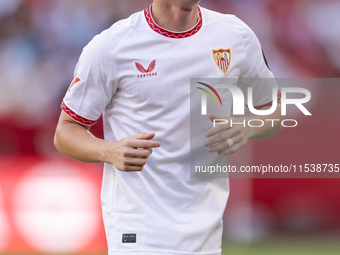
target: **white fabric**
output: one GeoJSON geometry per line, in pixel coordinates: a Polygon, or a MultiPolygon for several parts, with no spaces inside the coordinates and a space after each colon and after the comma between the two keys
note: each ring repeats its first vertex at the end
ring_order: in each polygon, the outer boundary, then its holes
{"type": "MultiPolygon", "coordinates": [[[[263,61],[261,46],[253,32],[241,21],[233,15],[223,15],[201,8],[203,25],[197,33],[189,37],[180,39],[170,38],[160,34],[151,29],[143,12],[136,13],[129,18],[118,22],[109,29],[97,36],[85,47],[74,74],[81,80],[70,88],[64,99],[67,108],[87,120],[97,120],[103,113],[105,139],[117,141],[131,135],[146,132],[156,132],[155,140],[160,141],[162,146],[154,150],[142,172],[128,173],[117,171],[114,166],[106,164],[104,170],[102,192],[102,209],[109,250],[109,254],[221,254],[222,218],[229,193],[229,179],[214,179],[206,180],[190,178],[189,166],[190,140],[189,128],[190,104],[190,78],[226,78],[230,77],[269,78],[274,77],[263,61]],[[225,75],[214,61],[212,49],[231,49],[231,64],[225,75]],[[122,243],[122,234],[133,234],[137,234],[137,243],[122,243]],[[148,73],[142,73],[137,67],[137,61],[146,71],[153,60],[157,60],[154,69],[148,73]]],[[[262,105],[272,101],[272,87],[263,87],[259,89],[254,85],[254,105],[262,105]]]]}

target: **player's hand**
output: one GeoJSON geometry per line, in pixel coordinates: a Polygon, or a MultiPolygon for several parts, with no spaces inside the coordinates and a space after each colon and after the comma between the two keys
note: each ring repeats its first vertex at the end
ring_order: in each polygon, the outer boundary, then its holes
{"type": "MultiPolygon", "coordinates": [[[[206,147],[208,147],[208,151],[212,153],[216,152],[221,155],[229,155],[234,153],[242,148],[247,142],[250,136],[251,138],[250,130],[242,125],[237,124],[232,126],[231,128],[230,121],[226,124],[219,124],[212,128],[206,132],[206,136],[208,139],[202,144],[206,147]],[[233,143],[233,146],[229,147],[228,139],[231,139],[233,143]]],[[[217,115],[212,114],[208,117],[212,122],[216,119],[223,119],[230,120],[232,119],[236,122],[243,122],[243,119],[237,120],[237,118],[224,117],[217,115]]]]}
{"type": "Polygon", "coordinates": [[[116,142],[111,142],[106,150],[105,149],[106,158],[105,162],[114,165],[118,170],[126,172],[142,171],[143,167],[147,162],[149,156],[153,153],[152,148],[156,148],[161,146],[161,142],[150,140],[155,137],[155,133],[143,133],[141,134],[136,134],[116,142]]]}

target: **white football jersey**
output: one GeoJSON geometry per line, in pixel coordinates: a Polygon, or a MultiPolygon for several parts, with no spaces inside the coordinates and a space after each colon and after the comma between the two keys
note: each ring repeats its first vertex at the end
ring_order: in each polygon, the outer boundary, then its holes
{"type": "MultiPolygon", "coordinates": [[[[199,21],[193,29],[179,33],[169,31],[160,27],[152,20],[151,7],[144,11],[136,13],[127,19],[115,23],[112,27],[98,35],[84,48],[75,70],[75,77],[62,103],[62,109],[74,120],[85,125],[93,125],[103,113],[105,139],[115,141],[143,132],[156,132],[155,140],[160,141],[162,146],[154,150],[142,172],[127,173],[119,171],[111,165],[105,163],[101,197],[104,222],[110,255],[117,254],[173,255],[184,254],[216,255],[221,253],[222,219],[229,193],[229,179],[213,179],[207,180],[190,178],[189,166],[190,142],[190,78],[227,78],[231,77],[272,78],[272,73],[267,67],[263,58],[261,46],[251,29],[233,15],[223,15],[200,7],[199,21]]],[[[254,104],[258,106],[272,102],[272,87],[254,87],[254,104]]]]}

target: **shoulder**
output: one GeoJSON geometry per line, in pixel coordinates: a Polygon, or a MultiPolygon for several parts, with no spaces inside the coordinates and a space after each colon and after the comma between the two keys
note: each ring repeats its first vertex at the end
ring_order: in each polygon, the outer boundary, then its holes
{"type": "Polygon", "coordinates": [[[253,32],[248,25],[239,18],[236,16],[232,14],[225,14],[206,9],[206,8],[201,7],[201,10],[204,21],[205,26],[216,26],[221,28],[222,29],[230,29],[235,30],[236,33],[244,34],[253,34],[253,32]]]}
{"type": "Polygon", "coordinates": [[[114,51],[117,46],[129,33],[133,31],[138,30],[138,26],[142,17],[144,17],[142,12],[133,13],[129,18],[120,20],[115,23],[109,28],[103,31],[99,34],[93,37],[93,39],[85,46],[84,50],[89,50],[93,52],[102,53],[108,53],[114,51]]]}
{"type": "Polygon", "coordinates": [[[205,24],[209,25],[215,23],[227,22],[231,24],[243,23],[244,25],[246,24],[239,19],[239,18],[232,14],[225,14],[210,10],[203,7],[200,7],[204,20],[205,24]]]}

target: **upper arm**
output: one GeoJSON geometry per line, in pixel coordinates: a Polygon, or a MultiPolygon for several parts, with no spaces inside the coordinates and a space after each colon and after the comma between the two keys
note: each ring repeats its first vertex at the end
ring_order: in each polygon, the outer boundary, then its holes
{"type": "Polygon", "coordinates": [[[248,88],[252,88],[252,93],[253,105],[256,109],[260,109],[264,107],[270,106],[274,99],[280,101],[281,94],[273,74],[269,68],[263,53],[262,47],[258,39],[253,31],[244,23],[240,20],[238,20],[237,23],[238,32],[240,36],[242,42],[245,55],[243,62],[241,74],[237,85],[242,91],[246,98],[248,97],[248,88]]]}
{"type": "Polygon", "coordinates": [[[57,127],[57,131],[59,127],[60,128],[61,128],[68,124],[77,125],[84,128],[88,130],[90,130],[90,126],[87,126],[82,124],[78,122],[73,119],[62,110],[60,115],[59,118],[58,124],[57,127]]]}
{"type": "Polygon", "coordinates": [[[238,32],[242,41],[242,43],[245,55],[241,76],[241,78],[275,78],[272,72],[270,69],[267,61],[264,54],[261,43],[251,28],[239,19],[238,28],[238,32]]]}
{"type": "Polygon", "coordinates": [[[117,87],[114,76],[113,59],[107,40],[107,34],[104,32],[93,39],[84,49],[81,55],[74,72],[75,76],[62,102],[61,107],[66,115],[78,123],[87,126],[91,126],[95,124],[102,114],[107,106],[111,101],[117,87]]]}

